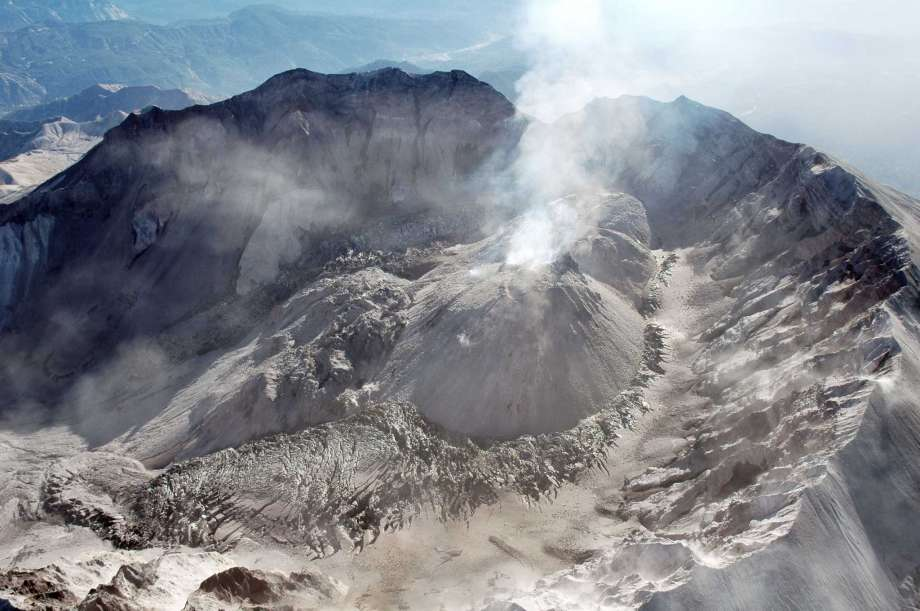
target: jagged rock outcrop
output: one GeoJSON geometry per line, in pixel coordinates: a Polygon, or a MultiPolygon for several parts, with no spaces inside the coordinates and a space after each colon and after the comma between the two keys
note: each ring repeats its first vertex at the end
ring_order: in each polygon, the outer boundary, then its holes
{"type": "Polygon", "coordinates": [[[37,608],[52,611],[71,609],[79,602],[76,596],[63,585],[64,581],[58,567],[51,566],[43,569],[23,571],[10,571],[0,574],[0,610],[6,603],[11,610],[37,608]]]}
{"type": "Polygon", "coordinates": [[[51,465],[44,475],[39,497],[40,509],[45,515],[57,517],[69,523],[90,529],[102,537],[126,548],[137,547],[140,542],[135,539],[126,523],[122,505],[125,492],[146,482],[149,476],[140,464],[130,459],[100,452],[79,455],[51,465]]]}
{"type": "Polygon", "coordinates": [[[109,581],[92,587],[76,608],[80,611],[130,611],[152,609],[181,609],[190,595],[198,589],[202,581],[231,568],[234,564],[216,552],[198,552],[192,553],[174,550],[165,552],[152,560],[121,565],[109,581]]]}
{"type": "Polygon", "coordinates": [[[93,588],[79,604],[78,611],[137,611],[143,608],[136,602],[140,591],[154,586],[158,580],[152,565],[146,565],[136,566],[126,565],[119,568],[111,583],[93,588]]]}
{"type": "Polygon", "coordinates": [[[183,611],[215,611],[221,609],[256,609],[327,608],[333,605],[344,593],[341,585],[320,574],[309,572],[284,574],[234,567],[208,578],[201,585],[189,598],[183,611]]]}

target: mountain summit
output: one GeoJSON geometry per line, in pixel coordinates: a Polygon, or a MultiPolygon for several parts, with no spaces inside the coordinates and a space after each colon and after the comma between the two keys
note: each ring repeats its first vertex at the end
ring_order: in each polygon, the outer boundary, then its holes
{"type": "Polygon", "coordinates": [[[424,244],[470,230],[456,220],[473,212],[473,198],[466,191],[478,168],[513,139],[514,107],[488,86],[460,72],[413,76],[394,70],[358,75],[327,76],[300,70],[281,74],[254,91],[211,106],[171,112],[156,109],[129,117],[83,160],[24,199],[0,211],[8,238],[3,248],[17,263],[2,268],[2,324],[9,328],[43,330],[40,350],[57,373],[72,372],[101,356],[102,347],[135,335],[156,334],[208,311],[224,320],[224,332],[235,337],[250,323],[244,321],[272,287],[283,295],[304,279],[286,280],[286,274],[315,276],[329,260],[358,246],[389,249],[424,244]],[[67,329],[47,327],[45,316],[60,310],[67,303],[67,329]]]}
{"type": "Polygon", "coordinates": [[[549,125],[527,119],[491,87],[460,71],[415,75],[386,69],[358,74],[281,73],[249,92],[212,105],[130,115],[81,161],[0,212],[0,350],[3,354],[1,484],[10,521],[0,536],[17,569],[0,576],[1,590],[20,604],[38,604],[44,591],[61,591],[60,606],[136,599],[153,608],[240,601],[384,608],[430,606],[432,590],[447,604],[480,609],[713,608],[895,608],[917,598],[920,536],[910,523],[920,482],[917,413],[919,202],[878,184],[811,147],[760,134],[730,115],[681,97],[669,104],[638,97],[602,99],[549,125]],[[63,551],[31,546],[36,533],[63,551]]]}

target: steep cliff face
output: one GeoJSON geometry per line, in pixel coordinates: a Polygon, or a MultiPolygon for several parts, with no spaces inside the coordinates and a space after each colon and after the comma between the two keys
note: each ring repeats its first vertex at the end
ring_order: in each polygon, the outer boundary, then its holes
{"type": "MultiPolygon", "coordinates": [[[[489,87],[462,73],[442,73],[416,78],[392,69],[364,75],[324,76],[301,70],[279,75],[259,89],[216,105],[177,112],[152,111],[126,120],[80,163],[20,202],[1,210],[3,226],[18,237],[41,216],[53,219],[53,247],[33,251],[34,268],[9,266],[3,327],[26,328],[56,311],[80,332],[68,334],[66,354],[53,347],[45,354],[59,373],[72,372],[112,336],[159,332],[186,317],[251,294],[255,287],[277,285],[284,269],[294,265],[315,274],[328,258],[341,253],[353,242],[390,249],[396,241],[411,247],[414,238],[403,233],[407,220],[423,218],[416,241],[469,232],[469,224],[450,221],[469,213],[475,201],[469,187],[478,169],[514,140],[513,107],[489,87]],[[32,269],[53,270],[53,276],[34,276],[32,269]],[[29,307],[16,310],[27,295],[29,307]]],[[[12,261],[21,249],[19,238],[5,247],[4,256],[12,261]]],[[[52,345],[62,329],[48,328],[44,336],[52,345]]]]}
{"type": "Polygon", "coordinates": [[[4,224],[0,230],[0,259],[2,263],[0,274],[0,306],[8,317],[16,305],[35,288],[37,280],[47,271],[46,264],[50,247],[49,241],[55,220],[50,216],[40,216],[21,224],[4,224]]]}

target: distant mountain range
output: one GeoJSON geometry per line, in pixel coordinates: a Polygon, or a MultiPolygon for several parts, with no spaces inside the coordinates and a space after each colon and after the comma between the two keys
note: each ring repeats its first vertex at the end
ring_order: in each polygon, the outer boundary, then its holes
{"type": "MultiPolygon", "coordinates": [[[[508,23],[516,13],[518,5],[517,0],[471,0],[464,2],[454,2],[450,0],[272,0],[271,4],[286,9],[302,12],[325,13],[343,15],[359,15],[392,18],[415,18],[439,20],[456,19],[490,24],[494,27],[508,23]]],[[[220,17],[253,4],[252,0],[196,0],[192,2],[181,0],[119,0],[118,4],[133,18],[152,22],[167,23],[182,20],[220,17]]]]}
{"type": "MultiPolygon", "coordinates": [[[[248,0],[156,1],[118,0],[116,4],[99,0],[10,0],[0,6],[0,115],[67,96],[96,83],[121,83],[198,91],[212,98],[225,98],[255,86],[273,73],[298,67],[336,74],[392,66],[411,72],[462,69],[485,81],[517,104],[517,81],[534,66],[535,57],[514,38],[516,3],[508,0],[466,2],[456,7],[440,0],[431,2],[383,0],[272,0],[282,7],[246,7],[248,0]]],[[[718,40],[745,51],[716,61],[688,59],[679,37],[647,44],[651,69],[661,75],[646,82],[632,82],[627,74],[613,91],[596,91],[599,96],[640,93],[665,100],[683,94],[736,113],[757,129],[792,140],[812,142],[864,168],[884,182],[911,193],[920,193],[917,112],[901,100],[910,99],[910,74],[892,77],[876,69],[912,52],[910,44],[824,31],[795,31],[782,28],[758,32],[725,30],[718,40]],[[752,72],[744,66],[745,58],[776,49],[795,57],[800,70],[774,69],[789,62],[777,61],[752,72]],[[872,95],[854,96],[849,88],[849,74],[858,74],[872,95]],[[833,50],[859,49],[858,54],[833,50]]]]}
{"type": "Polygon", "coordinates": [[[169,110],[181,109],[204,101],[179,90],[162,90],[153,86],[129,87],[114,85],[94,85],[76,95],[39,106],[19,111],[0,121],[0,204],[12,202],[46,180],[69,167],[100,141],[106,131],[122,122],[129,114],[154,106],[169,110]]]}
{"type": "Polygon", "coordinates": [[[127,13],[115,4],[106,0],[6,0],[0,3],[0,31],[10,31],[36,24],[59,23],[73,23],[124,19],[128,17],[127,13]]]}
{"type": "Polygon", "coordinates": [[[353,66],[342,71],[343,74],[352,73],[357,73],[372,72],[388,68],[395,68],[403,71],[409,74],[424,74],[432,71],[423,68],[410,62],[405,61],[385,60],[377,60],[361,66],[353,66]]]}
{"type": "Polygon", "coordinates": [[[448,21],[302,14],[271,7],[251,7],[219,19],[178,23],[166,26],[130,21],[108,21],[89,23],[61,23],[27,27],[0,35],[0,114],[74,93],[96,83],[113,82],[200,91],[213,97],[223,97],[250,88],[276,72],[302,65],[331,73],[389,56],[397,59],[441,53],[469,46],[478,41],[476,28],[462,28],[448,21]]]}
{"type": "Polygon", "coordinates": [[[51,101],[47,103],[13,112],[4,119],[12,121],[41,121],[64,116],[75,121],[92,121],[115,112],[127,112],[153,106],[165,109],[181,109],[207,100],[178,89],[164,90],[154,86],[138,86],[130,87],[114,84],[95,84],[72,96],[51,101]]]}

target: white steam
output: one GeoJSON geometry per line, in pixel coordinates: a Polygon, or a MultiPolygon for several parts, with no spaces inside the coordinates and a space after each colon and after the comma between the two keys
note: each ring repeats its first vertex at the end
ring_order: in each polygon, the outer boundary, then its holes
{"type": "Polygon", "coordinates": [[[506,262],[524,265],[546,264],[563,251],[571,227],[548,212],[548,203],[570,194],[590,194],[610,190],[612,186],[583,164],[585,144],[564,130],[558,119],[579,111],[596,98],[642,95],[665,101],[684,95],[740,115],[756,129],[814,145],[842,157],[879,179],[909,191],[920,192],[920,180],[913,169],[920,160],[915,143],[920,134],[920,117],[911,101],[920,96],[920,53],[915,45],[904,45],[908,33],[920,25],[920,9],[884,0],[871,11],[854,2],[819,0],[806,6],[788,0],[741,3],[719,0],[680,3],[666,0],[522,0],[514,46],[523,54],[527,71],[516,83],[516,101],[522,112],[545,123],[532,126],[523,138],[514,172],[515,189],[533,206],[531,215],[518,226],[506,262]]]}
{"type": "Polygon", "coordinates": [[[610,97],[647,90],[653,86],[657,75],[649,70],[648,59],[627,37],[619,35],[618,30],[629,10],[624,3],[607,2],[603,0],[529,0],[525,5],[520,28],[515,37],[516,44],[528,58],[531,68],[517,83],[518,104],[523,111],[544,121],[553,121],[563,115],[579,111],[590,101],[601,96],[610,97]]]}
{"type": "Polygon", "coordinates": [[[505,263],[512,266],[534,269],[550,264],[567,251],[585,234],[586,224],[580,215],[572,197],[555,201],[532,210],[522,217],[511,237],[505,263]]]}
{"type": "Polygon", "coordinates": [[[741,116],[754,128],[788,140],[808,143],[847,160],[876,178],[912,193],[920,193],[920,149],[914,145],[920,137],[920,109],[912,102],[920,96],[920,47],[914,42],[920,23],[920,3],[889,0],[869,3],[852,0],[817,0],[805,3],[786,0],[738,2],[734,0],[699,0],[691,3],[668,0],[522,0],[519,27],[513,38],[529,71],[517,82],[517,101],[522,110],[547,122],[580,109],[593,98],[639,94],[666,101],[682,95],[741,116]]]}
{"type": "Polygon", "coordinates": [[[505,264],[532,269],[548,265],[567,252],[594,227],[580,204],[582,196],[605,191],[605,184],[585,169],[580,145],[576,138],[562,130],[546,124],[565,114],[578,111],[605,89],[615,87],[617,75],[605,59],[616,54],[608,30],[610,7],[600,0],[533,0],[525,5],[516,43],[530,56],[532,68],[517,83],[519,107],[526,113],[536,118],[521,140],[518,157],[513,169],[514,181],[523,197],[532,204],[530,209],[519,221],[509,243],[505,264]]]}

